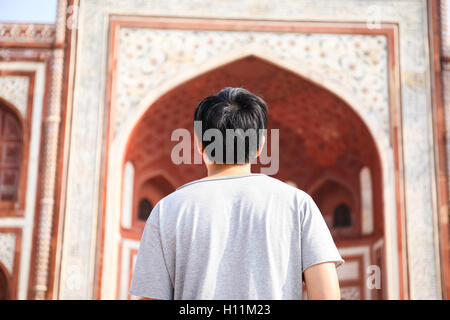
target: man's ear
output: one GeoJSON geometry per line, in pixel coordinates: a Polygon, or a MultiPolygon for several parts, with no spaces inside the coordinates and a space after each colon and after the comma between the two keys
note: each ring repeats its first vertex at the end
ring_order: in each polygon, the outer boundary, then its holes
{"type": "Polygon", "coordinates": [[[263,135],[261,139],[261,143],[259,148],[256,153],[256,158],[260,155],[264,146],[265,142],[265,136],[263,135]]]}

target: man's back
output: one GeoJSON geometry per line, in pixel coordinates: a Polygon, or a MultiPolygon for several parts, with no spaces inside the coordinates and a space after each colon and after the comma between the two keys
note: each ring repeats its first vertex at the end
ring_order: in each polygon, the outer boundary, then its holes
{"type": "Polygon", "coordinates": [[[302,272],[311,265],[331,261],[341,264],[342,260],[320,213],[310,196],[302,191],[263,174],[246,174],[242,175],[201,179],[185,184],[163,199],[156,205],[147,222],[137,260],[130,293],[141,296],[160,299],[302,299],[302,272]]]}

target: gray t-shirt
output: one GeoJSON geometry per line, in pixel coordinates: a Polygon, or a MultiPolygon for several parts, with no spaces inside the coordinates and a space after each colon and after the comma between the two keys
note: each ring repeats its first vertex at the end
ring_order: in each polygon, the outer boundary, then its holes
{"type": "Polygon", "coordinates": [[[343,262],[319,209],[308,194],[283,182],[263,174],[247,174],[242,175],[200,179],[186,184],[158,202],[147,221],[142,237],[130,289],[131,295],[158,299],[302,299],[302,274],[305,269],[313,265],[325,262],[334,262],[339,267],[343,262]]]}

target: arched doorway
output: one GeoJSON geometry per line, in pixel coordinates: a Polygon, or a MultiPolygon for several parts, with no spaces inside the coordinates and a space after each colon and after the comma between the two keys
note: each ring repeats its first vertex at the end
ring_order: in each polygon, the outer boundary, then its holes
{"type": "MultiPolygon", "coordinates": [[[[382,184],[380,160],[374,141],[365,124],[346,102],[327,90],[289,71],[257,57],[249,56],[225,65],[191,79],[163,95],[151,105],[134,128],[128,142],[124,161],[140,168],[134,171],[134,177],[139,180],[145,172],[152,171],[163,175],[173,188],[207,175],[203,165],[174,165],[170,158],[172,148],[177,143],[170,140],[172,131],[177,128],[185,128],[193,134],[192,121],[193,111],[200,100],[226,86],[242,86],[263,97],[269,105],[268,127],[279,129],[280,166],[276,177],[312,194],[327,221],[332,221],[330,227],[343,256],[349,263],[341,273],[344,298],[369,299],[383,297],[383,292],[367,291],[365,287],[365,267],[380,262],[381,278],[384,273],[382,184]],[[371,232],[362,232],[362,195],[360,173],[364,168],[370,172],[371,211],[373,224],[371,232]]],[[[261,165],[255,165],[253,171],[258,172],[261,165]]],[[[141,190],[134,190],[135,195],[141,190]]]]}

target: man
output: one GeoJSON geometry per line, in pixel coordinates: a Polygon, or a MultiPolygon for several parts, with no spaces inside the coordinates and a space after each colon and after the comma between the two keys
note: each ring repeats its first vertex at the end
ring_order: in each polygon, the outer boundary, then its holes
{"type": "Polygon", "coordinates": [[[194,114],[195,128],[195,139],[207,167],[208,177],[187,183],[157,203],[146,223],[139,250],[131,286],[130,294],[152,299],[302,299],[302,280],[306,283],[308,299],[340,299],[339,287],[335,267],[343,263],[329,231],[317,206],[308,194],[283,182],[263,174],[251,173],[250,162],[260,155],[265,139],[263,132],[266,128],[267,114],[267,104],[259,97],[242,88],[225,88],[216,94],[206,98],[199,104],[194,114]],[[226,143],[231,128],[236,133],[230,143],[226,143]],[[209,133],[221,133],[212,139],[209,133]],[[210,148],[217,141],[221,147],[210,148]],[[253,140],[246,132],[254,132],[253,140]],[[236,147],[241,143],[244,148],[236,147]]]}

